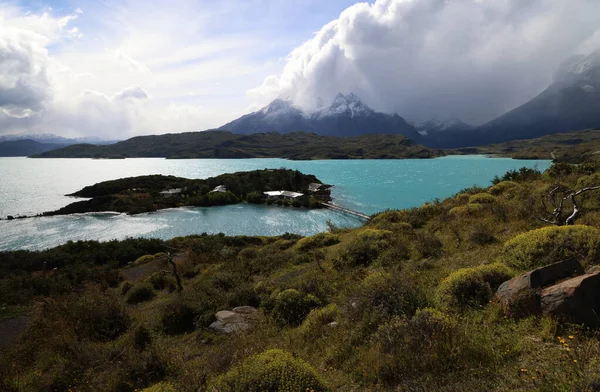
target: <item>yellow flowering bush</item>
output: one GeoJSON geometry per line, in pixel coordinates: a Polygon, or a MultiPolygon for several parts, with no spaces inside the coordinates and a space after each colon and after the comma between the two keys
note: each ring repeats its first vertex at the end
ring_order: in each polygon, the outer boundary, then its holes
{"type": "Polygon", "coordinates": [[[486,193],[476,193],[478,194],[471,195],[469,199],[469,203],[472,204],[490,204],[495,202],[495,197],[490,194],[486,193]]]}
{"type": "Polygon", "coordinates": [[[520,185],[512,181],[503,181],[493,186],[489,189],[489,193],[492,195],[497,196],[505,193],[507,190],[520,188],[520,185]]]}
{"type": "Polygon", "coordinates": [[[306,251],[309,250],[331,246],[336,244],[340,242],[339,237],[332,233],[324,232],[310,237],[306,237],[298,241],[297,245],[295,247],[296,250],[306,251]]]}
{"type": "Polygon", "coordinates": [[[489,302],[498,286],[513,276],[511,269],[502,263],[493,263],[495,264],[483,265],[471,268],[465,268],[457,270],[441,281],[435,292],[435,299],[439,308],[449,310],[459,310],[470,307],[478,306],[489,302]]]}
{"type": "Polygon", "coordinates": [[[571,226],[550,226],[534,230],[521,234],[506,242],[500,257],[503,262],[519,270],[527,270],[539,267],[563,260],[569,257],[575,257],[584,265],[595,264],[595,261],[600,254],[600,231],[593,227],[582,225],[575,225],[571,226]]]}
{"type": "Polygon", "coordinates": [[[271,349],[259,354],[251,356],[214,381],[208,390],[222,392],[254,392],[265,391],[298,392],[315,391],[313,392],[330,391],[325,383],[313,368],[306,362],[288,352],[278,349],[271,349]]]}

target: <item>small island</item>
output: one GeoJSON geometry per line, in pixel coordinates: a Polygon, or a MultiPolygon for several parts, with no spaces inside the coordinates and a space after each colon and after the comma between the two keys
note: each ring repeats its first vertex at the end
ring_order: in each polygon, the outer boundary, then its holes
{"type": "Polygon", "coordinates": [[[42,213],[46,216],[63,215],[77,213],[100,212],[110,211],[131,214],[136,214],[155,211],[168,208],[187,207],[204,207],[225,205],[246,202],[254,204],[273,204],[285,206],[313,208],[323,208],[321,203],[331,200],[330,191],[331,186],[324,184],[313,175],[304,174],[296,170],[282,169],[266,169],[246,172],[240,172],[203,179],[190,179],[172,176],[150,175],[126,178],[102,182],[82,189],[66,196],[89,198],[89,200],[77,201],[55,211],[42,213]]]}

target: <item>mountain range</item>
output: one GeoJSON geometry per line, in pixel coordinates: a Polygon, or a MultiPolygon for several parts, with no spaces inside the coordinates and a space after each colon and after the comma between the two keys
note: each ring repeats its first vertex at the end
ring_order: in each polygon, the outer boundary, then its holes
{"type": "Polygon", "coordinates": [[[220,129],[239,134],[245,134],[271,132],[276,132],[284,134],[298,131],[314,133],[325,136],[358,136],[368,134],[399,134],[415,140],[419,138],[418,131],[397,114],[388,114],[375,111],[369,107],[354,93],[346,95],[339,93],[330,105],[310,113],[308,113],[293,105],[291,101],[276,99],[267,106],[256,112],[250,113],[220,127],[220,129]]]}
{"type": "Polygon", "coordinates": [[[400,134],[428,147],[443,148],[454,148],[489,144],[521,139],[529,139],[551,134],[600,126],[600,51],[591,54],[574,56],[564,61],[554,73],[551,85],[531,100],[487,123],[479,126],[471,126],[458,119],[434,120],[411,125],[399,115],[377,112],[369,107],[355,94],[338,94],[330,106],[308,113],[295,106],[292,102],[278,99],[258,111],[243,116],[218,128],[236,133],[246,134],[262,132],[272,132],[287,133],[297,131],[313,132],[321,135],[352,136],[376,133],[383,134],[400,134]]]}

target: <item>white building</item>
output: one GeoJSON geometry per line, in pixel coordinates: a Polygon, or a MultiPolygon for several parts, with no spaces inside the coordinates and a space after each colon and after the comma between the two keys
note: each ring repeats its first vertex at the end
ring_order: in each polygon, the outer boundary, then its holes
{"type": "Polygon", "coordinates": [[[220,185],[216,187],[211,191],[209,193],[217,192],[222,193],[226,193],[227,191],[227,189],[225,185],[220,185]]]}
{"type": "Polygon", "coordinates": [[[161,195],[165,197],[170,197],[177,194],[181,193],[182,189],[180,188],[173,188],[175,189],[171,189],[160,192],[161,195]]]}
{"type": "Polygon", "coordinates": [[[305,194],[296,192],[282,190],[280,191],[270,191],[264,192],[268,199],[273,200],[284,199],[293,200],[303,196],[305,194]]]}

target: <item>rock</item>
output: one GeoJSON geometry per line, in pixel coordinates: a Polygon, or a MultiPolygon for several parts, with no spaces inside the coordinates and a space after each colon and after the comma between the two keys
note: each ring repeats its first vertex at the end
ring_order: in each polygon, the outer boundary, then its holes
{"type": "Polygon", "coordinates": [[[600,271],[597,270],[594,272],[572,278],[542,290],[540,297],[541,307],[544,315],[551,315],[574,324],[583,324],[588,327],[593,328],[600,327],[600,271]]]}
{"type": "Polygon", "coordinates": [[[501,284],[496,293],[496,298],[501,305],[506,315],[514,317],[520,317],[542,313],[542,309],[540,299],[540,292],[543,287],[549,286],[561,280],[583,274],[584,270],[580,263],[574,259],[568,259],[563,261],[539,268],[516,277],[501,284]]]}
{"type": "Polygon", "coordinates": [[[251,327],[251,323],[255,317],[257,312],[255,308],[248,306],[244,306],[240,307],[237,307],[231,310],[224,310],[220,311],[215,314],[217,320],[208,327],[218,332],[229,334],[246,330],[251,327]]]}
{"type": "Polygon", "coordinates": [[[8,215],[7,218],[7,220],[14,220],[14,216],[10,215],[8,215]]]}
{"type": "Polygon", "coordinates": [[[328,322],[328,326],[334,328],[338,326],[338,322],[337,321],[333,321],[329,323],[328,322]]]}

